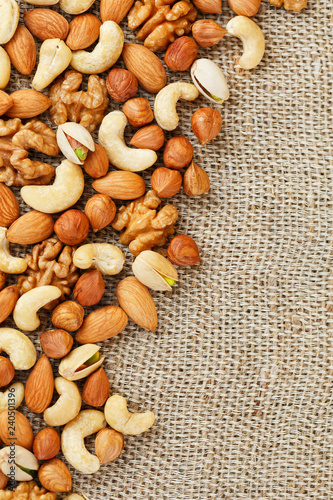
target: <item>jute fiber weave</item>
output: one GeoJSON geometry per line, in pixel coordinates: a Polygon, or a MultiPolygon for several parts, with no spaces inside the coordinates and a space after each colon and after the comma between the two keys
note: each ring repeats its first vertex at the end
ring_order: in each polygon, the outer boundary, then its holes
{"type": "MultiPolygon", "coordinates": [[[[307,8],[300,13],[287,12],[264,1],[255,19],[263,30],[267,46],[263,61],[257,69],[239,75],[234,57],[241,55],[241,42],[235,38],[226,37],[212,49],[200,49],[199,56],[211,58],[222,66],[230,87],[230,99],[222,106],[223,126],[221,135],[203,148],[190,130],[190,119],[196,109],[210,104],[203,98],[179,105],[180,125],[173,135],[185,134],[194,145],[196,162],[208,172],[212,187],[207,195],[190,199],[182,192],[169,201],[177,206],[180,216],[175,231],[193,236],[201,251],[202,265],[179,270],[180,281],[172,293],[153,293],[159,316],[157,331],[146,332],[131,321],[123,333],[101,344],[112,391],[127,398],[131,411],[153,410],[157,417],[155,425],[144,435],[125,438],[125,450],[115,462],[102,466],[96,475],[85,476],[73,470],[74,490],[90,499],[165,500],[273,500],[307,499],[328,500],[333,498],[332,432],[333,407],[332,394],[333,369],[332,320],[333,163],[332,140],[332,0],[310,0],[307,8]]],[[[127,265],[118,277],[106,277],[107,289],[101,305],[116,303],[115,288],[117,283],[131,272],[132,256],[125,247],[127,265]]],[[[90,236],[89,241],[117,243],[119,236],[111,227],[90,236]]],[[[23,77],[13,70],[10,89],[31,88],[32,77],[23,77]]],[[[31,336],[40,352],[38,334],[51,326],[49,315],[43,312],[41,328],[31,336]]],[[[211,16],[224,26],[233,15],[224,0],[222,16],[211,16]]],[[[86,189],[78,207],[82,209],[93,192],[90,178],[86,177],[86,189]]],[[[168,82],[183,80],[190,82],[189,72],[175,73],[168,71],[168,82]]],[[[25,412],[37,431],[44,426],[40,416],[25,412]]],[[[139,89],[138,96],[146,96],[153,105],[154,96],[139,89]]],[[[123,21],[126,41],[135,40],[123,21]]],[[[149,188],[152,169],[143,174],[149,188]]],[[[21,14],[33,6],[21,2],[21,14]]],[[[25,255],[21,247],[13,247],[17,255],[25,255]]],[[[98,14],[98,0],[90,11],[98,14]]],[[[87,439],[88,447],[93,451],[93,439],[87,439]]],[[[108,110],[120,108],[112,101],[108,110]]],[[[127,137],[134,131],[128,126],[127,137]]],[[[29,208],[22,203],[22,212],[29,208]]],[[[5,325],[14,326],[10,319],[5,325]]],[[[161,154],[157,166],[162,165],[161,154]]]]}

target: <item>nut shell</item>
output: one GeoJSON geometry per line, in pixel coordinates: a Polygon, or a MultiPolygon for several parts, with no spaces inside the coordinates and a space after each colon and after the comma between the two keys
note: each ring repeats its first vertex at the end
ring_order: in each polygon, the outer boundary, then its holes
{"type": "Polygon", "coordinates": [[[186,171],[184,175],[183,184],[183,189],[186,194],[190,197],[203,194],[207,192],[210,188],[210,183],[209,178],[206,172],[200,167],[192,161],[191,165],[189,167],[186,171]]]}
{"type": "Polygon", "coordinates": [[[96,437],[95,444],[95,450],[101,464],[105,464],[114,460],[119,456],[123,449],[124,445],[124,439],[122,434],[112,429],[106,428],[99,431],[96,437]]]}
{"type": "Polygon", "coordinates": [[[43,332],[39,338],[41,346],[45,354],[49,357],[55,359],[59,359],[65,357],[70,351],[73,345],[73,338],[69,333],[64,330],[60,329],[54,329],[43,332]]]}
{"type": "Polygon", "coordinates": [[[110,197],[105,194],[98,194],[90,198],[86,204],[85,209],[85,213],[88,218],[93,231],[96,232],[102,229],[108,225],[112,222],[116,214],[116,205],[110,197]]]}
{"type": "Polygon", "coordinates": [[[44,488],[52,492],[58,493],[59,492],[67,492],[71,490],[72,486],[72,480],[70,471],[66,464],[60,460],[55,458],[41,465],[38,472],[38,477],[40,482],[44,488]]]}
{"type": "Polygon", "coordinates": [[[63,213],[58,219],[54,225],[54,231],[58,237],[60,241],[67,245],[73,246],[77,245],[81,243],[87,238],[89,231],[89,220],[87,216],[82,212],[76,209],[72,209],[63,213]]]}
{"type": "Polygon", "coordinates": [[[99,270],[93,270],[85,273],[80,277],[75,286],[73,294],[75,299],[83,306],[91,306],[97,304],[101,299],[104,293],[105,289],[105,283],[102,275],[99,270]]]}
{"type": "Polygon", "coordinates": [[[154,119],[154,115],[150,105],[147,99],[143,98],[134,98],[127,101],[124,105],[122,109],[128,120],[130,124],[136,127],[140,127],[148,124],[154,119]]]}
{"type": "Polygon", "coordinates": [[[195,241],[190,237],[186,235],[178,235],[174,238],[173,238],[167,250],[167,255],[170,261],[175,264],[181,266],[192,266],[200,262],[199,250],[195,241]]]}
{"type": "Polygon", "coordinates": [[[54,381],[52,367],[48,358],[43,354],[38,360],[31,372],[27,380],[25,390],[25,401],[28,408],[35,413],[43,413],[50,404],[52,400],[54,389],[54,381]]]}
{"type": "Polygon", "coordinates": [[[137,148],[144,149],[150,149],[156,151],[160,149],[163,145],[165,141],[165,136],[162,128],[157,125],[150,125],[142,128],[135,133],[131,140],[129,144],[137,148]]]}
{"type": "Polygon", "coordinates": [[[61,445],[61,441],[59,436],[55,429],[51,428],[45,428],[36,434],[33,444],[33,452],[38,460],[49,460],[55,457],[59,453],[61,445]]]}
{"type": "Polygon", "coordinates": [[[200,47],[210,47],[216,45],[226,35],[227,31],[214,21],[209,19],[202,19],[195,22],[192,27],[192,33],[195,40],[200,47]]]}
{"type": "Polygon", "coordinates": [[[204,145],[216,137],[219,133],[221,129],[222,125],[222,119],[221,114],[217,110],[207,107],[205,108],[201,108],[194,113],[192,117],[191,122],[192,128],[194,133],[200,141],[202,145],[204,145]]]}
{"type": "Polygon", "coordinates": [[[7,227],[11,225],[19,216],[20,211],[19,204],[14,194],[9,187],[7,187],[4,183],[0,183],[0,227],[7,227]]]}
{"type": "Polygon", "coordinates": [[[198,49],[197,43],[191,37],[184,36],[177,39],[169,45],[165,55],[165,64],[173,71],[185,71],[189,69],[197,57],[198,49]]]}
{"type": "Polygon", "coordinates": [[[113,68],[110,72],[107,78],[106,83],[107,89],[110,96],[114,100],[118,102],[124,102],[133,97],[137,93],[138,89],[138,82],[136,77],[130,71],[120,68],[113,68]]]}
{"type": "Polygon", "coordinates": [[[181,187],[182,183],[182,177],[179,171],[170,169],[163,167],[158,167],[153,173],[151,179],[151,183],[152,187],[157,194],[161,198],[167,198],[173,196],[178,193],[181,187]]]}
{"type": "Polygon", "coordinates": [[[0,413],[0,438],[4,444],[9,445],[13,443],[17,445],[30,450],[32,448],[33,440],[33,432],[32,427],[28,419],[21,413],[19,411],[10,409],[11,410],[5,410],[0,413]]]}
{"type": "Polygon", "coordinates": [[[65,301],[57,306],[52,313],[51,320],[56,329],[62,329],[71,332],[76,331],[82,325],[84,317],[84,311],[83,307],[79,304],[73,301],[65,301]]]}
{"type": "Polygon", "coordinates": [[[15,373],[15,370],[13,365],[9,358],[6,358],[2,356],[0,356],[0,387],[3,387],[7,385],[11,382],[14,377],[15,373]]]}
{"type": "Polygon", "coordinates": [[[82,393],[82,398],[84,402],[91,406],[96,407],[100,407],[104,405],[109,396],[110,388],[110,384],[107,376],[102,366],[86,378],[82,393]]]}
{"type": "Polygon", "coordinates": [[[189,165],[192,160],[193,156],[193,147],[185,136],[179,136],[171,138],[167,142],[163,154],[163,159],[164,165],[168,168],[179,170],[189,165]]]}

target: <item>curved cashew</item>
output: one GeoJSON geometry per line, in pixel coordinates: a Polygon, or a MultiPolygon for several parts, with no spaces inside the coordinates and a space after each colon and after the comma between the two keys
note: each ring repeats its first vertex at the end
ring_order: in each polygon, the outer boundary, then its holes
{"type": "Polygon", "coordinates": [[[115,64],[121,54],[124,42],[124,34],[118,24],[113,21],[105,21],[100,28],[100,35],[98,43],[92,52],[88,52],[83,50],[74,51],[72,55],[71,66],[76,70],[82,73],[91,74],[97,74],[105,71],[115,64]]]}
{"type": "Polygon", "coordinates": [[[263,57],[265,49],[265,39],[262,31],[254,21],[244,16],[236,16],[228,22],[226,29],[229,34],[240,38],[243,44],[244,52],[238,62],[241,68],[248,70],[254,68],[259,64],[263,57]]]}
{"type": "Polygon", "coordinates": [[[44,411],[44,420],[48,426],[63,426],[76,417],[80,411],[82,401],[80,391],[75,383],[62,377],[57,377],[55,380],[55,388],[60,396],[55,404],[44,411]]]}
{"type": "Polygon", "coordinates": [[[183,82],[177,82],[168,85],[161,90],[160,90],[155,99],[154,108],[155,119],[159,126],[164,129],[170,131],[175,129],[178,125],[179,121],[179,117],[177,113],[176,106],[178,100],[183,99],[189,101],[193,101],[199,96],[199,92],[195,86],[191,84],[183,82]]]}
{"type": "Polygon", "coordinates": [[[128,121],[126,115],[120,111],[113,111],[104,117],[99,130],[98,140],[100,145],[105,148],[110,162],[118,169],[134,172],[138,172],[146,169],[153,165],[157,159],[157,155],[155,151],[148,149],[136,149],[127,147],[124,138],[124,131],[128,121]]]}
{"type": "Polygon", "coordinates": [[[100,467],[100,463],[98,458],[87,451],[84,442],[84,438],[101,430],[106,427],[106,423],[104,415],[101,411],[95,410],[85,410],[80,412],[77,417],[66,425],[62,433],[61,440],[62,451],[67,461],[74,467],[82,473],[91,474],[97,472],[100,467]]]}
{"type": "Polygon", "coordinates": [[[18,481],[31,481],[34,475],[27,472],[29,471],[37,471],[39,467],[39,463],[37,459],[32,452],[18,445],[12,444],[0,450],[0,470],[6,475],[18,481]],[[27,471],[24,470],[20,467],[24,467],[27,471]]]}
{"type": "Polygon", "coordinates": [[[64,160],[56,169],[55,179],[53,185],[43,186],[24,186],[21,190],[21,195],[24,201],[30,206],[36,210],[46,213],[57,213],[66,210],[77,202],[83,193],[84,187],[84,177],[81,168],[68,160],[64,160]]]}
{"type": "Polygon", "coordinates": [[[74,15],[80,14],[88,10],[93,4],[95,0],[60,0],[59,5],[62,10],[69,14],[76,14],[74,15]]]}
{"type": "Polygon", "coordinates": [[[0,44],[4,44],[8,42],[13,36],[16,30],[19,20],[19,7],[15,0],[2,0],[0,4],[0,16],[1,20],[0,27],[0,44]]]}
{"type": "Polygon", "coordinates": [[[34,5],[43,6],[48,6],[57,4],[60,1],[58,0],[24,0],[26,3],[34,5]]]}
{"type": "Polygon", "coordinates": [[[63,40],[55,38],[56,39],[48,39],[43,42],[40,49],[39,61],[35,75],[32,82],[32,87],[36,90],[40,91],[46,87],[67,68],[71,61],[72,53],[63,40]]]}
{"type": "Polygon", "coordinates": [[[7,53],[3,47],[0,47],[0,70],[1,68],[0,75],[0,89],[2,89],[6,87],[10,79],[11,67],[10,59],[7,53]]]}
{"type": "Polygon", "coordinates": [[[37,357],[36,349],[32,342],[26,335],[19,331],[11,328],[0,328],[0,353],[2,350],[7,353],[13,365],[16,370],[28,370],[35,364],[37,357]]]}
{"type": "Polygon", "coordinates": [[[74,253],[73,260],[74,265],[81,269],[86,269],[90,268],[97,269],[103,274],[112,275],[118,274],[122,269],[125,261],[125,257],[122,251],[114,245],[106,243],[94,243],[80,246],[74,253]]]}
{"type": "Polygon", "coordinates": [[[7,228],[0,227],[0,271],[10,274],[19,274],[24,273],[27,267],[27,263],[24,259],[16,257],[10,255],[9,248],[9,242],[6,238],[6,234],[7,228]]]}
{"type": "Polygon", "coordinates": [[[119,395],[115,394],[107,400],[104,410],[107,423],[115,430],[124,434],[133,435],[137,435],[142,433],[149,429],[153,424],[155,420],[155,416],[153,412],[149,411],[142,413],[132,413],[127,410],[127,404],[126,399],[119,395]]]}
{"type": "Polygon", "coordinates": [[[13,406],[15,409],[19,407],[22,402],[24,398],[24,386],[21,382],[16,382],[9,387],[6,391],[0,394],[0,413],[3,411],[8,409],[8,405],[12,410],[13,406]]]}
{"type": "Polygon", "coordinates": [[[39,327],[40,323],[37,313],[39,309],[48,303],[60,297],[61,291],[58,287],[50,285],[42,286],[31,289],[19,298],[15,306],[13,313],[13,319],[18,328],[27,331],[34,331],[39,327]]]}

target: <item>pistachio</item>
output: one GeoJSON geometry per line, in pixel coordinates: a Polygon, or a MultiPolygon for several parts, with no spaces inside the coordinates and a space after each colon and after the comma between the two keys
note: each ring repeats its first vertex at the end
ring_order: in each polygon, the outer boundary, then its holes
{"type": "Polygon", "coordinates": [[[176,270],[172,264],[164,257],[156,252],[152,251],[143,251],[138,255],[133,263],[132,268],[134,274],[138,280],[148,287],[154,290],[165,291],[171,291],[172,287],[178,279],[178,275],[176,270]]]}
{"type": "Polygon", "coordinates": [[[217,104],[221,104],[229,98],[229,89],[224,75],[219,66],[209,59],[197,59],[191,67],[191,75],[193,82],[202,95],[211,101],[217,104]]]}
{"type": "Polygon", "coordinates": [[[59,366],[59,371],[60,375],[68,380],[78,380],[86,377],[96,370],[104,362],[104,357],[100,358],[99,353],[100,346],[93,344],[85,344],[71,351],[61,362],[59,366]]]}
{"type": "Polygon", "coordinates": [[[83,165],[89,151],[95,151],[95,145],[91,135],[83,126],[78,123],[72,122],[66,122],[66,123],[59,125],[57,131],[57,139],[58,145],[65,157],[74,163],[79,165],[83,165]]]}
{"type": "Polygon", "coordinates": [[[0,470],[9,477],[18,481],[31,481],[35,473],[39,467],[39,463],[36,457],[29,450],[17,445],[11,445],[0,450],[0,470]]]}

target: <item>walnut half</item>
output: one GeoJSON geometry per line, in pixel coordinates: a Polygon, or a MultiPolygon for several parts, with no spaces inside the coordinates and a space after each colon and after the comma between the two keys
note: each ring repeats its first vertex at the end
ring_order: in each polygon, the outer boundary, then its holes
{"type": "Polygon", "coordinates": [[[49,492],[44,488],[39,488],[33,480],[28,482],[22,482],[13,490],[6,489],[4,490],[0,490],[0,500],[56,500],[56,493],[49,492]]]}
{"type": "Polygon", "coordinates": [[[270,4],[274,5],[278,7],[285,6],[283,7],[287,10],[298,12],[305,8],[307,4],[307,0],[270,0],[270,4]]]}

